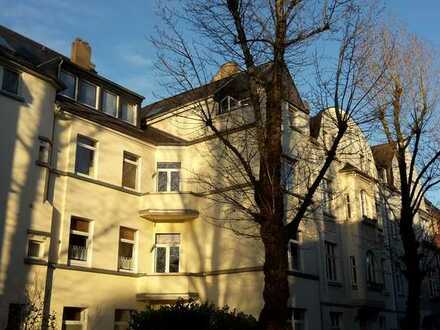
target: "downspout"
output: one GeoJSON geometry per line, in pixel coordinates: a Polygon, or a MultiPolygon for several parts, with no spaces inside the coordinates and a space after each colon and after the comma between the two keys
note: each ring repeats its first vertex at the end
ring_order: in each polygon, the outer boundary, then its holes
{"type": "MultiPolygon", "coordinates": [[[[46,201],[51,203],[52,207],[52,215],[50,233],[50,238],[48,260],[46,271],[46,279],[43,304],[43,321],[41,326],[41,330],[45,330],[49,329],[48,325],[50,318],[51,301],[52,295],[54,270],[53,263],[53,253],[52,251],[59,243],[54,241],[58,237],[55,232],[57,226],[54,226],[54,207],[53,203],[54,199],[54,192],[55,178],[52,169],[53,155],[55,143],[54,138],[55,138],[56,112],[56,95],[55,97],[51,136],[51,149],[49,161],[48,176],[46,194],[46,201]]],[[[64,60],[61,57],[57,69],[57,76],[59,80],[62,65],[64,60]]]]}

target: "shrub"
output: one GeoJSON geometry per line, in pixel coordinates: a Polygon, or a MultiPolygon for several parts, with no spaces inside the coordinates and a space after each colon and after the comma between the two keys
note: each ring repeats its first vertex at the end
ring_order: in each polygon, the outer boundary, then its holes
{"type": "Polygon", "coordinates": [[[193,300],[186,302],[182,300],[178,300],[174,305],[164,305],[157,309],[148,306],[145,311],[139,312],[135,312],[132,316],[130,324],[130,329],[135,330],[170,330],[181,329],[204,330],[258,330],[257,321],[253,316],[238,312],[235,309],[231,311],[228,306],[219,308],[212,304],[208,303],[199,303],[193,300]]]}

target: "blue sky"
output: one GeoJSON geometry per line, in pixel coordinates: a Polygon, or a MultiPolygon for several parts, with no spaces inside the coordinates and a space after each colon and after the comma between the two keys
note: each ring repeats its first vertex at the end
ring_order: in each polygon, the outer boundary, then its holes
{"type": "MultiPolygon", "coordinates": [[[[93,60],[99,73],[145,96],[147,103],[154,101],[154,92],[157,88],[158,79],[153,69],[154,52],[147,39],[148,35],[152,33],[154,25],[157,21],[154,14],[154,0],[18,0],[0,0],[0,23],[58,51],[69,56],[71,43],[74,38],[79,37],[89,42],[93,49],[93,60]]],[[[385,0],[386,10],[406,23],[412,31],[416,32],[440,47],[440,0],[425,0],[421,1],[407,0],[385,0]]]]}

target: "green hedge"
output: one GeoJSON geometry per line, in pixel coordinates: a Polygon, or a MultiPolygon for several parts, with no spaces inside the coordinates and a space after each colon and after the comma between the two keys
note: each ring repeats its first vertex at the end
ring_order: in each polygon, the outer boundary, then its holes
{"type": "Polygon", "coordinates": [[[132,315],[130,323],[130,329],[135,330],[170,330],[181,329],[204,330],[258,330],[257,321],[253,316],[232,310],[227,306],[219,308],[212,304],[206,303],[200,303],[193,301],[185,302],[180,300],[172,305],[164,305],[157,309],[147,307],[145,311],[140,312],[136,312],[132,315]]]}

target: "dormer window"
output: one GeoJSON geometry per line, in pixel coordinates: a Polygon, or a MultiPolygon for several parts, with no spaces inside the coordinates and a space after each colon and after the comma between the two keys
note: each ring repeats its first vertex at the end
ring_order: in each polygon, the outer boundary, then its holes
{"type": "Polygon", "coordinates": [[[227,96],[221,100],[219,104],[219,114],[221,114],[229,112],[235,108],[239,105],[239,101],[238,101],[230,96],[227,96]]]}
{"type": "Polygon", "coordinates": [[[60,79],[64,84],[67,87],[59,93],[70,98],[75,99],[76,81],[76,77],[72,74],[68,72],[65,71],[61,71],[60,75],[60,79]]]}
{"type": "Polygon", "coordinates": [[[78,100],[79,102],[91,107],[95,109],[97,108],[97,86],[91,83],[84,80],[80,80],[79,83],[79,87],[78,100]]]}
{"type": "Polygon", "coordinates": [[[136,105],[134,104],[129,103],[125,101],[122,101],[121,103],[121,107],[120,118],[125,121],[131,124],[135,125],[136,123],[136,105]]]}
{"type": "Polygon", "coordinates": [[[118,102],[117,101],[118,97],[114,94],[107,91],[103,91],[102,96],[102,108],[103,112],[111,116],[116,117],[117,117],[117,106],[118,102]]]}

